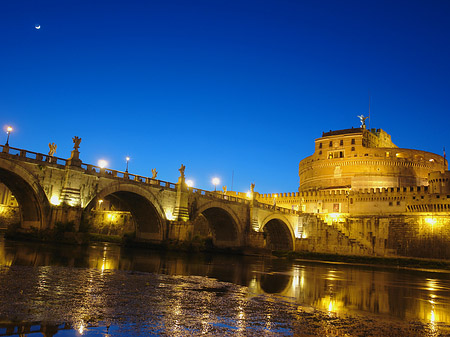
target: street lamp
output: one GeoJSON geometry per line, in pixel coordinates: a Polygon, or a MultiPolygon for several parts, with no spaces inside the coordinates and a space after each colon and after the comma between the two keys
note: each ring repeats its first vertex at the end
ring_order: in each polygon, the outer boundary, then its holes
{"type": "Polygon", "coordinates": [[[216,177],[215,176],[212,180],[213,185],[215,186],[215,190],[214,191],[216,192],[217,185],[220,183],[220,179],[216,177]]]}
{"type": "Polygon", "coordinates": [[[124,172],[128,173],[128,164],[130,159],[131,158],[127,156],[126,159],[126,171],[124,172]]]}
{"type": "Polygon", "coordinates": [[[188,187],[192,187],[193,185],[193,180],[188,179],[187,181],[186,179],[186,184],[188,187]]]}
{"type": "Polygon", "coordinates": [[[10,134],[13,130],[14,129],[10,126],[7,126],[6,131],[7,129],[7,140],[5,145],[8,146],[9,146],[9,140],[10,134]]]}

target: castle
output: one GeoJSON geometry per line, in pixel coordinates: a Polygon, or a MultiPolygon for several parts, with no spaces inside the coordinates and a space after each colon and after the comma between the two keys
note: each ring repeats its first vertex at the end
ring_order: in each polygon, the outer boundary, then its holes
{"type": "Polygon", "coordinates": [[[258,195],[258,201],[298,210],[304,212],[301,237],[308,240],[304,240],[304,249],[314,251],[386,255],[395,254],[442,258],[450,258],[450,190],[448,164],[446,158],[439,155],[419,150],[398,148],[392,141],[390,135],[381,129],[367,129],[363,122],[362,127],[325,132],[315,142],[314,154],[300,161],[299,168],[300,185],[299,192],[291,193],[263,194],[258,195]]]}

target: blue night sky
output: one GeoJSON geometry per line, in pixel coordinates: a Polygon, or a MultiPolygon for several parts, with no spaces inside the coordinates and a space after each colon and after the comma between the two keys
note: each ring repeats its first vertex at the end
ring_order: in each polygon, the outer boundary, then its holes
{"type": "Polygon", "coordinates": [[[357,114],[368,114],[368,91],[371,96],[371,127],[385,129],[399,147],[414,148],[441,154],[444,146],[450,148],[447,134],[449,122],[450,64],[450,1],[260,1],[171,0],[159,1],[16,0],[0,2],[0,124],[15,127],[10,139],[10,146],[47,154],[49,141],[57,143],[56,157],[68,158],[73,147],[72,136],[81,136],[80,157],[85,163],[96,164],[99,159],[106,159],[112,169],[125,170],[125,156],[131,156],[129,172],[151,177],[151,168],[158,169],[158,179],[176,182],[181,164],[186,165],[186,177],[193,179],[197,188],[212,189],[211,178],[217,175],[230,191],[234,172],[233,190],[248,191],[251,181],[256,183],[255,190],[261,193],[298,191],[298,162],[314,152],[314,140],[326,131],[360,126],[357,114]]]}

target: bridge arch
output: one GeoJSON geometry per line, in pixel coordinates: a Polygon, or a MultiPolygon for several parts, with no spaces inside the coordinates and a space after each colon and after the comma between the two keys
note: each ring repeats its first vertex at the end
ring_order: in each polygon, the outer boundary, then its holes
{"type": "Polygon", "coordinates": [[[153,193],[143,188],[133,184],[121,183],[115,183],[100,190],[95,197],[90,200],[85,208],[84,212],[90,211],[96,205],[98,201],[109,198],[120,201],[132,215],[135,222],[136,230],[136,237],[140,239],[154,240],[159,241],[164,240],[166,218],[164,210],[153,193]]]}
{"type": "Polygon", "coordinates": [[[291,225],[288,219],[283,216],[275,214],[272,214],[263,220],[262,230],[266,235],[266,247],[272,250],[287,250],[291,251],[295,249],[294,242],[295,244],[295,236],[291,225]]]}
{"type": "Polygon", "coordinates": [[[20,213],[21,228],[32,228],[42,229],[48,227],[50,220],[50,205],[47,197],[38,180],[30,172],[20,165],[8,160],[0,159],[0,180],[12,193],[18,202],[20,213]]]}
{"type": "Polygon", "coordinates": [[[220,202],[215,201],[213,202],[209,202],[200,207],[193,216],[194,222],[194,229],[199,222],[206,221],[212,233],[213,244],[218,247],[239,247],[243,245],[241,231],[240,220],[232,209],[225,204],[220,202]]]}

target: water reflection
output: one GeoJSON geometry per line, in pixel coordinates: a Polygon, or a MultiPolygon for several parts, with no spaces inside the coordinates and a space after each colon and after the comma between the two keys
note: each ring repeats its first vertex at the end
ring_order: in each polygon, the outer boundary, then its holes
{"type": "MultiPolygon", "coordinates": [[[[61,295],[75,284],[81,305],[77,306],[78,324],[74,327],[82,335],[91,311],[100,311],[107,306],[106,297],[98,295],[110,286],[108,278],[102,277],[110,270],[121,270],[159,274],[190,276],[203,276],[248,287],[250,295],[272,294],[281,299],[303,307],[319,308],[333,316],[363,313],[377,317],[410,321],[419,320],[429,325],[431,335],[437,331],[436,323],[450,324],[450,277],[448,273],[399,270],[304,262],[295,262],[266,258],[216,255],[191,255],[127,249],[114,245],[100,244],[85,247],[48,245],[0,240],[0,266],[58,266],[74,268],[71,281],[55,283],[60,270],[53,268],[39,268],[36,275],[30,275],[28,285],[36,290],[37,295],[31,306],[44,306],[56,300],[51,296],[61,295]],[[75,268],[89,268],[90,272],[81,277],[75,268]]],[[[170,304],[172,311],[166,322],[172,335],[182,335],[186,319],[185,288],[181,286],[171,292],[170,304]]],[[[233,320],[238,332],[245,333],[246,309],[247,301],[238,302],[234,305],[233,320]]],[[[213,319],[210,311],[203,311],[200,316],[202,323],[198,333],[207,333],[213,319]]],[[[221,292],[208,293],[202,300],[206,308],[216,301],[221,292]]],[[[269,305],[265,311],[264,324],[270,329],[273,314],[269,305]]],[[[157,286],[164,287],[164,283],[157,286]]]]}

